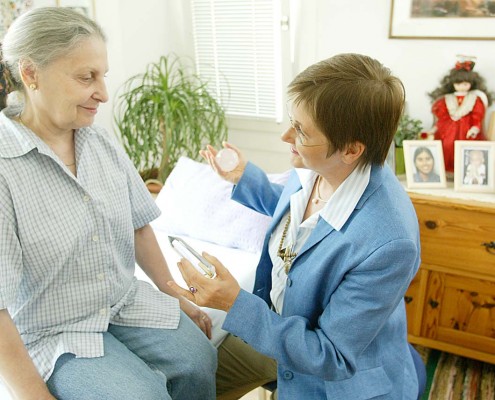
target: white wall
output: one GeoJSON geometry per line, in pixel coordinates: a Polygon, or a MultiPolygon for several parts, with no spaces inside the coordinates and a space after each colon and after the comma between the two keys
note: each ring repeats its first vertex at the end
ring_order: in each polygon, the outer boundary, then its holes
{"type": "MultiPolygon", "coordinates": [[[[357,52],[369,55],[380,60],[402,79],[406,89],[409,115],[420,120],[428,127],[433,123],[430,111],[430,101],[426,93],[436,88],[441,78],[454,66],[457,54],[473,55],[478,57],[475,68],[486,80],[490,90],[495,91],[495,41],[485,40],[432,40],[388,39],[391,0],[355,0],[351,2],[335,0],[320,0],[316,24],[319,28],[317,40],[317,59],[324,58],[342,52],[357,52]]],[[[319,0],[310,0],[306,4],[311,4],[319,0]]],[[[307,60],[309,64],[316,60],[307,60]]]]}
{"type": "MultiPolygon", "coordinates": [[[[392,70],[404,83],[407,95],[408,111],[412,117],[422,120],[425,128],[431,127],[432,121],[429,98],[426,93],[436,88],[440,80],[456,62],[456,54],[465,54],[477,56],[476,70],[485,77],[489,89],[495,90],[495,41],[465,40],[430,40],[388,39],[391,0],[290,0],[293,9],[298,10],[298,15],[290,18],[294,30],[294,62],[291,69],[294,74],[315,62],[341,52],[358,52],[377,58],[392,70]]],[[[110,71],[108,83],[111,96],[126,77],[142,71],[147,62],[157,60],[159,56],[171,52],[189,56],[193,54],[192,34],[189,1],[183,0],[95,0],[97,19],[109,35],[109,53],[110,71]]],[[[279,141],[279,135],[286,126],[282,124],[274,129],[266,129],[261,125],[242,129],[233,126],[228,139],[240,146],[250,158],[268,171],[278,172],[288,167],[287,147],[279,141]]],[[[107,103],[96,121],[108,128],[113,126],[111,106],[107,103]]]]}
{"type": "Polygon", "coordinates": [[[144,72],[148,63],[158,61],[159,57],[173,52],[185,56],[194,57],[190,14],[188,10],[189,2],[180,0],[94,0],[96,19],[107,35],[108,43],[109,71],[107,81],[107,87],[110,97],[109,102],[101,106],[96,121],[110,131],[114,131],[113,114],[113,101],[120,86],[131,76],[144,72]]]}

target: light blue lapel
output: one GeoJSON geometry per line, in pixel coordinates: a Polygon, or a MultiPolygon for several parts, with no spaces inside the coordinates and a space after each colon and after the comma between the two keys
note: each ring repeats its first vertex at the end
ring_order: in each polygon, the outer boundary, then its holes
{"type": "MultiPolygon", "coordinates": [[[[276,207],[273,218],[268,230],[269,234],[273,231],[287,211],[290,205],[290,196],[303,188],[296,173],[293,173],[289,179],[276,207]]],[[[323,218],[319,217],[317,224],[306,242],[300,252],[296,259],[302,254],[319,242],[325,237],[331,233],[334,229],[331,225],[326,222],[323,218]]],[[[267,241],[269,238],[268,234],[267,241]]]]}
{"type": "Polygon", "coordinates": [[[295,260],[312,247],[318,243],[331,233],[335,229],[320,216],[318,220],[317,224],[311,233],[309,237],[301,249],[298,255],[295,260]]]}
{"type": "Polygon", "coordinates": [[[274,212],[272,220],[268,230],[269,235],[275,228],[287,211],[290,205],[290,196],[300,190],[302,187],[297,174],[295,170],[293,170],[278,201],[278,203],[274,212]]]}
{"type": "MultiPolygon", "coordinates": [[[[331,233],[335,228],[331,225],[320,216],[316,226],[308,239],[302,248],[295,260],[301,256],[305,252],[318,243],[331,233]]],[[[361,198],[356,206],[356,210],[362,208],[367,199],[372,195],[383,182],[383,176],[384,172],[382,167],[376,166],[372,166],[371,172],[370,181],[361,198]]]]}
{"type": "MultiPolygon", "coordinates": [[[[297,174],[294,170],[289,179],[276,207],[271,224],[269,228],[268,233],[270,234],[277,225],[288,210],[290,203],[290,196],[302,188],[297,174]]],[[[296,258],[295,261],[303,254],[315,245],[321,241],[333,231],[334,227],[324,220],[323,218],[319,217],[317,224],[296,258]]],[[[357,204],[356,209],[360,209],[366,201],[377,189],[383,182],[384,171],[382,167],[376,166],[372,166],[370,181],[363,195],[357,204]]],[[[267,242],[269,238],[269,235],[267,235],[267,242]]]]}

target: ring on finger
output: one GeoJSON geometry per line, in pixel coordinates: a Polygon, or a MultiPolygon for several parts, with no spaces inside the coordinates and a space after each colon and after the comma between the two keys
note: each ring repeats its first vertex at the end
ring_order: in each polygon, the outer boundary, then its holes
{"type": "Polygon", "coordinates": [[[194,286],[190,286],[189,289],[189,291],[193,294],[194,294],[198,291],[197,290],[194,286]]]}

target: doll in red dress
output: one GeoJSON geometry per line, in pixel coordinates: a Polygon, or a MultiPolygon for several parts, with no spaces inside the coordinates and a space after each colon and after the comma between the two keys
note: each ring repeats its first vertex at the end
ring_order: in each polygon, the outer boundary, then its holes
{"type": "Polygon", "coordinates": [[[485,81],[478,73],[473,71],[474,60],[458,61],[455,66],[442,80],[440,86],[428,94],[433,101],[432,110],[435,121],[430,133],[434,134],[434,139],[442,141],[445,165],[446,171],[452,173],[454,169],[454,140],[486,140],[483,131],[483,122],[486,108],[491,104],[491,96],[486,87],[485,81]]]}

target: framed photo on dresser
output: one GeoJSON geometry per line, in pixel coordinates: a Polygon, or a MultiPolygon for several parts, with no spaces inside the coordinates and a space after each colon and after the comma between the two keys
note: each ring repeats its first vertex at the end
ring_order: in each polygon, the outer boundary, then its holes
{"type": "Polygon", "coordinates": [[[458,191],[473,192],[495,193],[495,141],[475,141],[467,140],[465,141],[455,141],[454,160],[454,190],[458,191]]]}
{"type": "Polygon", "coordinates": [[[404,155],[406,174],[406,182],[408,188],[443,188],[447,187],[444,163],[443,150],[440,140],[403,140],[404,155]]]}

